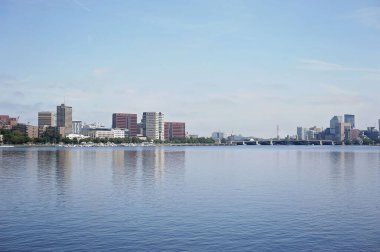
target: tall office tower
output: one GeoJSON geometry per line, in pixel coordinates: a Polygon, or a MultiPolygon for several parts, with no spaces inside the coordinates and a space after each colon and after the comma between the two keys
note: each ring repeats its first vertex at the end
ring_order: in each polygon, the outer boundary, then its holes
{"type": "Polygon", "coordinates": [[[57,127],[60,128],[60,127],[64,128],[64,134],[65,136],[72,133],[73,129],[72,128],[72,107],[66,106],[64,105],[66,104],[62,104],[59,106],[57,106],[57,127]]]}
{"type": "Polygon", "coordinates": [[[355,127],[355,115],[345,114],[344,117],[344,123],[349,123],[351,124],[351,128],[354,129],[355,127]]]}
{"type": "Polygon", "coordinates": [[[164,114],[160,112],[144,112],[143,115],[141,122],[142,122],[143,130],[143,135],[146,137],[156,140],[161,140],[161,141],[165,140],[164,135],[164,114]]]}
{"type": "Polygon", "coordinates": [[[330,133],[334,135],[336,134],[335,130],[339,123],[342,123],[342,116],[334,116],[330,121],[330,133]]]}
{"type": "Polygon", "coordinates": [[[75,134],[81,134],[82,128],[83,128],[83,124],[82,121],[72,121],[72,130],[73,128],[72,133],[75,134]]]}
{"type": "Polygon", "coordinates": [[[137,119],[137,114],[118,113],[114,113],[112,116],[112,128],[128,129],[128,136],[131,137],[136,137],[138,132],[137,119]]]}
{"type": "Polygon", "coordinates": [[[350,139],[350,134],[352,127],[351,128],[351,123],[346,123],[340,122],[342,123],[338,123],[335,127],[335,140],[339,142],[350,139]]]}
{"type": "Polygon", "coordinates": [[[38,112],[38,126],[55,126],[55,116],[53,112],[38,112]]]}
{"type": "Polygon", "coordinates": [[[165,122],[164,125],[164,136],[166,140],[171,140],[175,138],[185,138],[185,123],[183,122],[165,122]]]}
{"type": "Polygon", "coordinates": [[[307,129],[302,127],[297,127],[297,140],[305,140],[306,138],[306,133],[307,129]]]}

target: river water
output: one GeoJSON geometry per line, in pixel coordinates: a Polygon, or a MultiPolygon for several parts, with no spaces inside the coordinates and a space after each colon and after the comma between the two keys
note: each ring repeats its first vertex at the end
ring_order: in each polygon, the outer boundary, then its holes
{"type": "Polygon", "coordinates": [[[380,147],[310,146],[236,146],[232,147],[126,147],[104,148],[0,148],[0,251],[28,251],[32,250],[65,251],[80,250],[161,251],[380,251],[380,147]]]}

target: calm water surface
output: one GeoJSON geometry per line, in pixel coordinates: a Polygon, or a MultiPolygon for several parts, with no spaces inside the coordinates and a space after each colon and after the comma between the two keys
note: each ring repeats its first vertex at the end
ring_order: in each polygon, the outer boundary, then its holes
{"type": "Polygon", "coordinates": [[[236,147],[186,147],[67,148],[0,148],[0,251],[41,250],[67,251],[76,250],[107,250],[152,251],[164,250],[187,251],[380,251],[380,147],[308,147],[240,146],[236,147]]]}

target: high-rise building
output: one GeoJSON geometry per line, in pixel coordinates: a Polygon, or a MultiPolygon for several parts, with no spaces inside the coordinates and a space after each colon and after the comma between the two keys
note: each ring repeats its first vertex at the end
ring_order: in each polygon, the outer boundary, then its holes
{"type": "Polygon", "coordinates": [[[297,140],[306,140],[306,133],[307,129],[302,127],[297,127],[297,140]]]}
{"type": "Polygon", "coordinates": [[[339,142],[346,140],[349,140],[350,132],[352,128],[351,127],[351,123],[347,123],[339,122],[335,127],[335,140],[339,142]]]}
{"type": "Polygon", "coordinates": [[[345,114],[344,117],[344,123],[349,123],[351,124],[351,128],[354,129],[355,127],[355,115],[345,114]]]}
{"type": "Polygon", "coordinates": [[[72,130],[73,128],[72,133],[75,134],[81,134],[82,129],[83,125],[82,121],[72,121],[72,130]]]}
{"type": "Polygon", "coordinates": [[[141,122],[142,122],[143,130],[143,135],[148,138],[155,140],[161,140],[161,141],[165,140],[164,135],[164,114],[160,112],[144,112],[143,115],[141,122]]]}
{"type": "Polygon", "coordinates": [[[55,126],[55,116],[53,112],[49,112],[43,111],[45,112],[38,112],[38,126],[55,126]]]}
{"type": "Polygon", "coordinates": [[[334,135],[336,134],[335,130],[339,123],[342,123],[342,116],[334,116],[330,121],[330,132],[333,136],[334,135]]]}
{"type": "Polygon", "coordinates": [[[57,127],[63,127],[64,129],[64,134],[65,136],[72,133],[73,129],[72,128],[72,107],[66,106],[64,105],[66,104],[62,104],[59,106],[57,106],[57,127]]]}
{"type": "Polygon", "coordinates": [[[118,113],[114,113],[112,116],[112,128],[127,129],[128,131],[128,136],[131,137],[136,137],[138,133],[137,118],[137,114],[118,113]]]}
{"type": "Polygon", "coordinates": [[[222,140],[224,137],[224,133],[219,131],[215,132],[213,132],[211,136],[212,139],[215,140],[222,140]]]}
{"type": "Polygon", "coordinates": [[[185,138],[186,134],[185,133],[185,123],[183,122],[165,122],[164,125],[164,136],[166,140],[171,140],[175,138],[185,138]]]}

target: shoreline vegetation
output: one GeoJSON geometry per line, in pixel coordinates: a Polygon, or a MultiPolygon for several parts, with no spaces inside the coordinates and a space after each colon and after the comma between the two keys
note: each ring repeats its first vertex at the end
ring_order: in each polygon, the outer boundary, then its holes
{"type": "MultiPolygon", "coordinates": [[[[43,137],[31,139],[26,135],[19,132],[2,129],[0,129],[0,134],[3,135],[3,142],[0,142],[0,146],[6,147],[8,146],[29,147],[113,147],[120,146],[124,147],[129,146],[225,146],[246,145],[227,142],[227,139],[223,139],[219,142],[215,142],[215,139],[203,137],[195,138],[183,138],[173,139],[169,141],[151,140],[152,139],[142,140],[136,137],[130,138],[95,138],[75,139],[63,138],[58,135],[44,135],[43,137]]],[[[353,145],[358,146],[362,145],[367,146],[380,146],[380,140],[376,141],[368,139],[364,139],[360,142],[354,141],[347,141],[335,144],[338,145],[353,145]]],[[[272,145],[292,146],[296,144],[291,144],[284,139],[283,144],[274,144],[272,145]]],[[[303,144],[303,146],[312,145],[314,144],[303,144]]]]}

